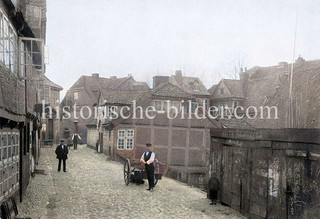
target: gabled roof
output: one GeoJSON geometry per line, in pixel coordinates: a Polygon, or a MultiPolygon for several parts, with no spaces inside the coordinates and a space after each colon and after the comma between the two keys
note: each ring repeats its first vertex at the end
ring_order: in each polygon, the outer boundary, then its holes
{"type": "Polygon", "coordinates": [[[217,84],[213,85],[210,89],[209,87],[208,91],[212,96],[215,90],[218,85],[219,84],[217,84]]]}
{"type": "Polygon", "coordinates": [[[176,75],[172,75],[169,79],[169,82],[181,88],[182,89],[186,92],[193,95],[210,95],[206,88],[200,80],[199,78],[195,77],[188,77],[184,76],[180,77],[176,75]]]}
{"type": "Polygon", "coordinates": [[[143,96],[149,93],[150,93],[150,91],[142,90],[118,90],[102,89],[100,93],[100,102],[102,102],[106,104],[117,104],[130,105],[134,102],[132,101],[137,101],[143,96]]]}
{"type": "Polygon", "coordinates": [[[145,83],[141,82],[141,83],[134,80],[134,78],[130,75],[127,77],[120,78],[114,77],[107,78],[101,77],[97,74],[93,74],[92,76],[81,76],[73,85],[68,91],[65,97],[62,102],[63,103],[68,102],[72,103],[73,99],[73,92],[80,92],[77,102],[80,105],[91,105],[96,104],[99,98],[100,91],[105,89],[110,90],[129,90],[136,89],[147,90],[149,87],[145,83]]]}
{"type": "Polygon", "coordinates": [[[152,91],[152,96],[159,97],[165,97],[176,98],[189,99],[193,99],[194,97],[186,92],[182,89],[177,86],[176,86],[169,82],[166,82],[161,84],[152,91]]]}
{"type": "Polygon", "coordinates": [[[244,97],[243,93],[242,82],[239,80],[223,79],[223,81],[230,92],[232,96],[239,97],[243,98],[244,97]]]}
{"type": "Polygon", "coordinates": [[[210,89],[212,93],[211,98],[215,99],[222,98],[244,98],[243,91],[242,82],[239,80],[223,79],[218,83],[220,84],[215,85],[212,87],[210,89]],[[222,87],[226,87],[227,89],[222,95],[220,92],[220,88],[222,87]]]}
{"type": "MultiPolygon", "coordinates": [[[[320,128],[320,118],[319,116],[320,100],[319,96],[320,92],[320,60],[304,61],[298,59],[294,65],[292,85],[294,127],[297,128],[320,128]]],[[[288,122],[288,111],[287,113],[289,97],[289,76],[283,73],[283,68],[282,70],[282,74],[275,84],[272,79],[265,80],[267,85],[272,92],[266,99],[263,95],[259,96],[253,95],[259,100],[250,102],[256,104],[262,104],[259,106],[276,106],[278,109],[278,115],[279,119],[275,120],[258,119],[251,121],[253,126],[257,127],[274,128],[284,128],[288,127],[287,120],[288,122]]],[[[269,74],[276,71],[277,66],[271,66],[273,67],[262,68],[260,72],[261,76],[266,77],[265,74],[269,74]],[[270,69],[270,72],[266,71],[270,69]]],[[[289,63],[288,67],[289,71],[293,65],[289,63]]],[[[268,87],[264,87],[267,91],[268,87]]],[[[252,88],[251,91],[255,91],[252,88]]]]}
{"type": "Polygon", "coordinates": [[[51,81],[48,77],[44,76],[44,82],[47,83],[52,87],[60,91],[63,90],[63,89],[64,88],[59,85],[51,81]]]}

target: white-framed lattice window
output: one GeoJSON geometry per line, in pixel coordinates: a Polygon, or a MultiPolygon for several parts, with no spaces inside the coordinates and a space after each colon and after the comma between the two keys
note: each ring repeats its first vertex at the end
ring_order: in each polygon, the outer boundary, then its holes
{"type": "Polygon", "coordinates": [[[1,62],[9,69],[12,74],[17,75],[18,58],[17,55],[17,44],[18,38],[15,29],[9,20],[3,12],[4,11],[0,10],[0,62],[1,62]]]}
{"type": "Polygon", "coordinates": [[[154,102],[154,106],[156,110],[156,111],[161,112],[166,112],[167,110],[167,108],[168,100],[155,100],[154,102]]]}
{"type": "Polygon", "coordinates": [[[107,115],[108,119],[110,119],[111,120],[116,118],[116,113],[117,107],[115,106],[108,106],[108,110],[107,115]]]}
{"type": "Polygon", "coordinates": [[[27,77],[31,79],[31,78],[35,77],[39,77],[39,75],[43,75],[45,70],[44,57],[44,40],[39,38],[19,37],[19,50],[20,56],[19,54],[20,61],[19,59],[20,69],[20,79],[23,80],[27,77]],[[28,71],[28,75],[26,74],[28,71]]]}
{"type": "Polygon", "coordinates": [[[9,196],[15,193],[19,187],[19,158],[18,160],[19,152],[19,138],[20,138],[18,130],[5,129],[0,131],[0,154],[1,162],[0,162],[2,170],[0,176],[0,200],[4,198],[4,196],[9,196]]]}
{"type": "Polygon", "coordinates": [[[134,146],[134,130],[132,129],[121,129],[123,130],[118,130],[118,134],[117,149],[120,150],[132,150],[134,146]]]}
{"type": "Polygon", "coordinates": [[[9,161],[7,161],[8,155],[7,157],[8,151],[8,137],[7,139],[8,135],[7,132],[3,132],[1,138],[2,136],[2,153],[3,151],[2,159],[4,164],[5,164],[9,161]]]}

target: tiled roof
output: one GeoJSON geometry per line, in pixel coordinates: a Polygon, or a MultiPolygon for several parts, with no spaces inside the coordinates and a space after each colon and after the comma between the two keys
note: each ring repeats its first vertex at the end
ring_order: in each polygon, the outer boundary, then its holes
{"type": "Polygon", "coordinates": [[[135,81],[132,76],[120,78],[113,77],[109,78],[105,78],[101,77],[100,78],[98,74],[90,76],[81,76],[73,85],[68,91],[62,103],[73,99],[73,92],[79,92],[79,97],[77,101],[78,105],[92,105],[97,103],[99,97],[100,91],[105,89],[112,90],[130,90],[134,88],[134,84],[139,83],[137,84],[143,85],[138,87],[145,91],[148,87],[146,84],[135,81]]]}
{"type": "Polygon", "coordinates": [[[59,90],[64,90],[62,89],[64,88],[59,85],[51,81],[48,77],[44,76],[44,80],[45,82],[50,84],[50,86],[55,88],[59,90]]]}
{"type": "Polygon", "coordinates": [[[252,125],[251,125],[243,119],[237,119],[233,117],[229,119],[219,119],[218,122],[220,122],[222,124],[223,128],[240,129],[247,129],[251,130],[254,129],[252,125]]]}
{"type": "MultiPolygon", "coordinates": [[[[311,61],[304,61],[294,64],[293,79],[293,87],[292,91],[293,101],[293,108],[294,128],[320,128],[320,119],[319,115],[320,101],[320,60],[315,60],[311,61]]],[[[283,128],[288,127],[287,121],[288,115],[287,111],[289,103],[289,76],[285,76],[280,77],[277,87],[270,87],[274,93],[265,99],[263,103],[260,99],[262,106],[277,106],[279,119],[266,120],[258,119],[252,121],[252,125],[257,127],[274,128],[283,128]]],[[[268,84],[272,85],[272,81],[268,79],[268,84]]],[[[289,69],[290,71],[292,65],[290,63],[289,69]]],[[[265,72],[266,75],[269,72],[265,72]]],[[[263,100],[263,97],[259,98],[263,100]]]]}
{"type": "Polygon", "coordinates": [[[215,99],[218,98],[226,98],[231,97],[244,98],[243,92],[243,88],[242,81],[238,80],[224,79],[222,79],[219,83],[218,85],[214,85],[214,86],[210,88],[211,98],[215,99]],[[223,85],[225,85],[227,88],[229,92],[224,92],[224,94],[219,93],[219,88],[223,85]]]}
{"type": "Polygon", "coordinates": [[[233,96],[239,97],[243,98],[244,97],[243,92],[242,82],[239,80],[235,80],[225,79],[223,80],[228,89],[233,96]]]}
{"type": "Polygon", "coordinates": [[[219,84],[217,84],[213,85],[210,89],[209,87],[208,92],[212,95],[213,94],[215,90],[218,85],[219,84]]]}
{"type": "Polygon", "coordinates": [[[195,77],[189,77],[183,76],[180,78],[175,75],[171,76],[170,75],[169,82],[179,87],[185,91],[186,92],[193,95],[210,95],[206,88],[200,80],[199,78],[195,77]]]}
{"type": "Polygon", "coordinates": [[[167,97],[178,98],[189,99],[193,99],[194,97],[183,90],[177,86],[174,85],[169,82],[167,82],[161,84],[152,91],[152,95],[158,97],[167,97]]]}
{"type": "Polygon", "coordinates": [[[103,99],[102,101],[105,101],[105,103],[110,104],[126,104],[124,105],[130,104],[128,105],[132,104],[132,101],[138,101],[142,96],[146,95],[151,92],[150,91],[140,90],[116,90],[104,89],[100,91],[103,99]]]}

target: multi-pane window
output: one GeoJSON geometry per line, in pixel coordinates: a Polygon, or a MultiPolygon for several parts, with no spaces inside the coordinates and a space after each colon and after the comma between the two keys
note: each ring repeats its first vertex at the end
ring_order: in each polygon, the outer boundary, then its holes
{"type": "Polygon", "coordinates": [[[126,129],[128,130],[118,130],[118,134],[117,149],[120,150],[132,150],[134,146],[134,130],[130,129],[126,129]]]}
{"type": "Polygon", "coordinates": [[[155,109],[158,111],[161,111],[162,107],[162,105],[161,101],[156,100],[154,101],[155,105],[155,109]]]}
{"type": "Polygon", "coordinates": [[[0,62],[2,62],[15,76],[17,73],[17,36],[16,32],[14,28],[8,19],[0,9],[0,62]]]}
{"type": "MultiPolygon", "coordinates": [[[[26,76],[26,53],[22,52],[20,54],[20,77],[22,78],[26,76]]],[[[27,49],[26,50],[24,42],[21,42],[20,45],[20,51],[26,51],[27,49]]],[[[40,99],[43,100],[43,98],[40,99]]]]}
{"type": "Polygon", "coordinates": [[[118,109],[114,106],[108,106],[108,113],[107,111],[108,116],[107,114],[108,119],[110,119],[111,120],[116,118],[116,109],[118,109]]]}
{"type": "Polygon", "coordinates": [[[0,199],[7,195],[13,194],[18,189],[19,179],[19,134],[18,130],[13,130],[0,130],[0,161],[1,159],[0,166],[2,170],[0,177],[0,199]]]}
{"type": "Polygon", "coordinates": [[[156,111],[161,112],[166,112],[167,110],[167,106],[168,100],[156,100],[155,99],[154,104],[156,111]]]}
{"type": "MultiPolygon", "coordinates": [[[[171,106],[176,108],[178,111],[176,112],[180,112],[181,110],[181,106],[180,108],[181,102],[179,101],[171,101],[171,106]]],[[[172,111],[173,113],[173,108],[172,111]]]]}
{"type": "Polygon", "coordinates": [[[192,102],[188,101],[185,105],[186,111],[188,113],[195,114],[196,108],[198,107],[198,103],[196,102],[192,102]]]}

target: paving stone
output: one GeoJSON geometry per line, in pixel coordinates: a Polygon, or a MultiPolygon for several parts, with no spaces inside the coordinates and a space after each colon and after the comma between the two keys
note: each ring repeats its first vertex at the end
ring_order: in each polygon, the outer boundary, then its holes
{"type": "Polygon", "coordinates": [[[54,153],[55,147],[49,148],[42,148],[40,161],[37,169],[44,170],[46,174],[37,174],[31,181],[24,201],[18,205],[19,211],[19,217],[66,219],[95,218],[180,218],[246,218],[232,209],[221,205],[209,206],[210,201],[206,197],[206,193],[198,189],[165,177],[159,181],[153,192],[146,191],[147,183],[140,185],[131,184],[125,186],[123,176],[123,165],[113,161],[107,161],[106,156],[98,153],[84,145],[80,145],[77,150],[69,149],[69,158],[67,161],[67,172],[57,172],[57,160],[54,153]]]}

